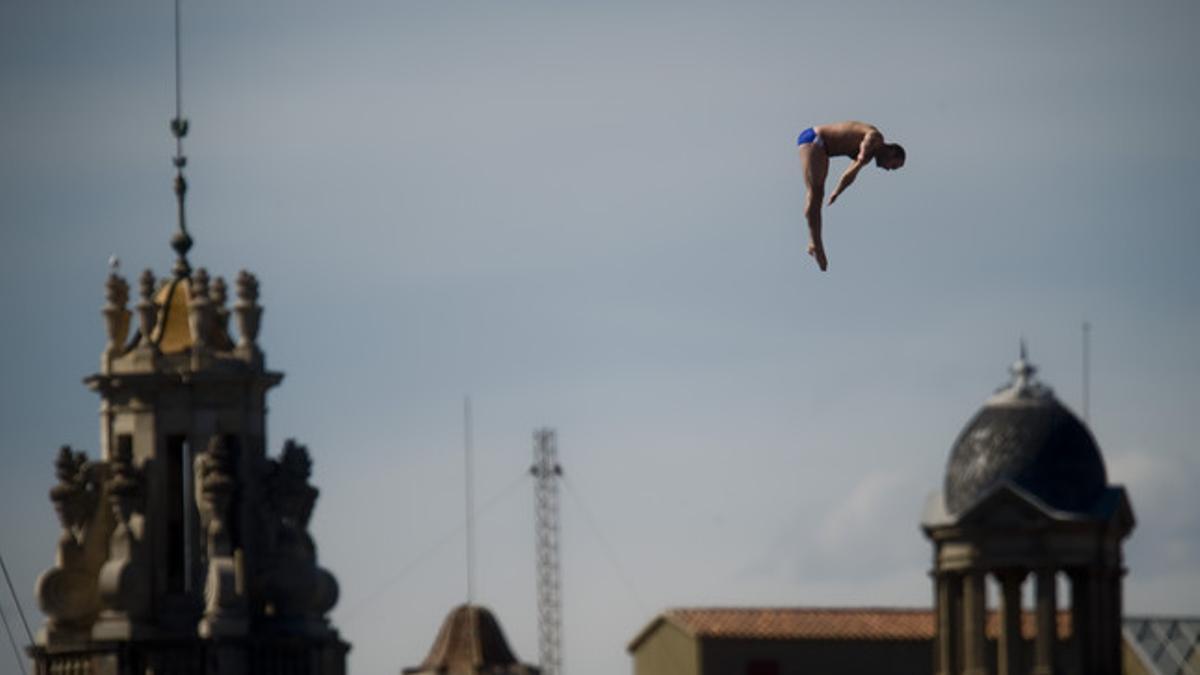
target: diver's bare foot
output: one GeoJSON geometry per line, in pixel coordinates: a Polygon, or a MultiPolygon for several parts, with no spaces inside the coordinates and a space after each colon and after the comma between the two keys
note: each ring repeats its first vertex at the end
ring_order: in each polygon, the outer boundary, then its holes
{"type": "Polygon", "coordinates": [[[814,257],[822,271],[826,271],[828,263],[823,247],[813,243],[808,244],[808,254],[814,257]]]}

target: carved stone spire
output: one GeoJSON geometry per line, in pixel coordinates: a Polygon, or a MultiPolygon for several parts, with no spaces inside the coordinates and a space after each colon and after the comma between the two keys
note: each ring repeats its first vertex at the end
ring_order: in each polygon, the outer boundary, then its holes
{"type": "Polygon", "coordinates": [[[173,271],[176,277],[180,279],[186,278],[190,273],[191,269],[186,256],[193,242],[187,231],[184,204],[187,187],[187,183],[183,175],[183,169],[188,163],[183,153],[182,140],[187,134],[189,126],[188,120],[182,117],[182,97],[179,5],[177,0],[175,10],[175,77],[176,113],[170,124],[171,131],[176,140],[176,153],[172,161],[176,169],[176,175],[174,181],[174,191],[176,195],[178,208],[178,229],[171,241],[172,247],[176,252],[178,257],[173,271]]]}
{"type": "Polygon", "coordinates": [[[171,245],[177,254],[177,258],[173,271],[176,277],[181,278],[187,277],[191,273],[191,268],[186,256],[193,245],[193,241],[186,229],[185,204],[185,198],[187,190],[187,182],[183,175],[183,169],[188,162],[182,151],[182,139],[187,133],[189,125],[187,119],[177,116],[171,120],[171,130],[177,142],[177,151],[173,161],[176,171],[176,175],[173,182],[175,195],[177,199],[178,219],[178,229],[171,239],[171,245]]]}

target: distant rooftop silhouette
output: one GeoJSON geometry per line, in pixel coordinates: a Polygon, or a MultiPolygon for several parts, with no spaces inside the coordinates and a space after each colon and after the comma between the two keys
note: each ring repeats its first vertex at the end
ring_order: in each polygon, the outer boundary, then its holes
{"type": "MultiPolygon", "coordinates": [[[[627,650],[632,651],[663,622],[669,622],[690,635],[705,639],[762,640],[842,640],[897,641],[932,640],[935,634],[934,613],[930,608],[854,607],[827,608],[821,607],[714,607],[710,608],[677,608],[668,610],[657,617],[631,641],[627,650]]],[[[1032,638],[1036,629],[1033,612],[1023,612],[1022,631],[1026,638],[1032,638]]],[[[1070,636],[1070,615],[1065,611],[1059,613],[1057,630],[1062,639],[1070,636]]],[[[993,639],[999,634],[999,614],[993,611],[988,614],[987,627],[988,637],[993,639]]]]}
{"type": "Polygon", "coordinates": [[[485,673],[489,675],[536,675],[540,671],[535,667],[520,663],[510,648],[498,622],[489,610],[479,605],[465,604],[453,609],[446,618],[427,656],[419,667],[405,668],[402,672],[406,675],[472,675],[485,673]]]}

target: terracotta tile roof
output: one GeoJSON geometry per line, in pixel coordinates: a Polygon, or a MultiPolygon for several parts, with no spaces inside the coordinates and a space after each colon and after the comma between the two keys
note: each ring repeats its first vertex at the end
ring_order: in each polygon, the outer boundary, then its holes
{"type": "MultiPolygon", "coordinates": [[[[628,646],[631,652],[663,622],[669,622],[690,635],[702,639],[799,640],[927,641],[934,638],[934,615],[931,609],[909,608],[778,608],[679,608],[667,610],[646,627],[628,646]]],[[[1036,632],[1034,613],[1027,611],[1022,615],[1022,634],[1030,640],[1036,632]]],[[[1070,612],[1059,612],[1057,630],[1062,639],[1070,636],[1070,612]]],[[[999,614],[993,610],[988,616],[986,632],[993,639],[999,635],[999,614]]]]}
{"type": "Polygon", "coordinates": [[[826,638],[849,639],[888,639],[897,640],[930,639],[933,634],[933,616],[931,610],[865,608],[860,609],[784,608],[687,608],[670,610],[665,614],[668,619],[694,636],[705,638],[736,639],[817,639],[826,638]]]}

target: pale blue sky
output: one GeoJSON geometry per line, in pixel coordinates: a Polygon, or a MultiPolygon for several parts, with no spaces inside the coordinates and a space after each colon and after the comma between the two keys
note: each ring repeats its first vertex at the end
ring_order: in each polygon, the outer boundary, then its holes
{"type": "MultiPolygon", "coordinates": [[[[1080,407],[1080,322],[1093,323],[1092,421],[1113,481],[1127,484],[1140,522],[1128,546],[1127,608],[1134,612],[1200,613],[1200,393],[1200,286],[1197,218],[1200,6],[1193,2],[947,3],[611,2],[580,6],[538,2],[184,3],[184,87],[193,261],[229,278],[244,267],[259,274],[266,310],[261,338],[271,366],[288,374],[271,399],[271,451],[293,435],[311,447],[320,495],[313,526],[322,559],[343,585],[335,620],[350,642],[353,673],[386,673],[421,661],[445,612],[466,597],[461,537],[427,553],[462,521],[462,395],[473,396],[480,503],[503,493],[480,519],[478,599],[496,610],[521,658],[536,661],[531,484],[522,481],[535,426],[555,426],[572,491],[563,497],[566,668],[573,675],[630,672],[624,645],[660,609],[703,604],[928,604],[928,546],[916,528],[924,495],[937,488],[954,435],[1006,374],[1023,334],[1046,380],[1069,406],[1080,407]],[[895,174],[869,170],[826,215],[830,271],[822,275],[805,255],[795,134],[808,125],[848,118],[867,119],[909,149],[909,165],[895,174]]],[[[127,275],[170,269],[172,68],[170,2],[0,4],[0,456],[0,547],[31,607],[33,579],[52,563],[57,523],[47,496],[58,444],[96,451],[96,399],[79,381],[96,370],[104,339],[99,310],[108,255],[119,254],[127,275]]]]}

